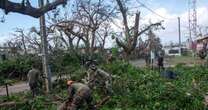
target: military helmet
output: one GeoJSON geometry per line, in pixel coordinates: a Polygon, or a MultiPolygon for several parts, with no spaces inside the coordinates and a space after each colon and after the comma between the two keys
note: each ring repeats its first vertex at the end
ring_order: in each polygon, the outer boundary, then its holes
{"type": "Polygon", "coordinates": [[[85,62],[85,66],[88,68],[95,68],[97,65],[97,61],[95,60],[88,60],[85,62]]]}

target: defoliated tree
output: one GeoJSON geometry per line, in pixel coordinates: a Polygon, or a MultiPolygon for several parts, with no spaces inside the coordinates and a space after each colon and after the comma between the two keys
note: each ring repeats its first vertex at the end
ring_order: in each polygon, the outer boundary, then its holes
{"type": "Polygon", "coordinates": [[[119,7],[119,10],[122,16],[123,20],[124,29],[123,30],[123,35],[125,36],[119,36],[124,38],[122,40],[117,37],[116,40],[117,45],[122,48],[123,48],[123,49],[125,53],[125,57],[127,61],[128,59],[128,58],[135,49],[137,45],[138,39],[140,36],[150,29],[154,27],[156,27],[156,28],[161,26],[161,22],[159,22],[148,25],[143,29],[139,29],[140,17],[140,12],[137,12],[135,15],[134,25],[131,27],[128,25],[130,24],[128,18],[128,9],[125,4],[126,3],[121,1],[123,0],[116,0],[117,3],[119,7]]]}

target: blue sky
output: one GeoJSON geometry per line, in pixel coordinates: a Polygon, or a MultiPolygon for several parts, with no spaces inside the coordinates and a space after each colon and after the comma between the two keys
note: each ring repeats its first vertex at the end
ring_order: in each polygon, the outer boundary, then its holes
{"type": "MultiPolygon", "coordinates": [[[[164,17],[179,16],[183,16],[188,10],[188,0],[139,0],[143,3],[155,11],[159,14],[163,15],[164,17]],[[164,11],[161,11],[162,10],[164,11]]],[[[9,13],[9,14],[5,16],[6,20],[4,23],[0,23],[0,42],[4,41],[11,32],[17,27],[27,29],[33,26],[36,26],[36,28],[39,24],[39,20],[28,16],[14,13],[9,13]]],[[[203,7],[208,7],[208,0],[196,0],[198,1],[197,6],[199,8],[203,7]]],[[[142,14],[143,12],[142,16],[145,16],[148,15],[153,17],[151,19],[155,17],[158,17],[147,10],[143,8],[141,8],[142,14]]],[[[164,42],[168,42],[170,41],[167,39],[170,39],[171,42],[173,38],[173,37],[172,38],[165,38],[165,35],[161,35],[162,33],[158,34],[161,36],[162,41],[164,42]]],[[[32,1],[32,5],[37,6],[37,1],[39,0],[30,0],[32,1]]],[[[22,0],[10,0],[15,2],[19,2],[22,0]]],[[[133,4],[137,2],[134,0],[132,0],[133,4]]],[[[177,32],[177,28],[175,26],[175,32],[177,32]]],[[[208,14],[208,12],[207,8],[205,10],[208,14]]],[[[173,35],[175,34],[171,35],[169,36],[175,36],[177,34],[173,35]]],[[[187,18],[181,18],[185,20],[187,18]]],[[[168,31],[165,30],[167,34],[168,31]]],[[[171,23],[169,24],[173,24],[175,23],[171,23]]],[[[188,24],[184,24],[182,25],[186,25],[188,24]]],[[[1,11],[0,16],[2,13],[1,11]]],[[[167,25],[169,26],[168,22],[167,25]]],[[[208,17],[207,20],[208,22],[208,17]]],[[[176,42],[176,39],[175,40],[176,42]]]]}

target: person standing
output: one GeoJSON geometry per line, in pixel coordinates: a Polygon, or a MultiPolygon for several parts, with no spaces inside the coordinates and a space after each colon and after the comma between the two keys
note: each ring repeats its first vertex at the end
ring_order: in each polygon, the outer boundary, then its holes
{"type": "Polygon", "coordinates": [[[159,53],[158,57],[157,61],[158,59],[158,65],[159,71],[160,73],[163,69],[164,71],[164,55],[161,54],[163,53],[159,53]]]}
{"type": "Polygon", "coordinates": [[[32,95],[33,97],[37,95],[38,89],[38,84],[40,73],[40,72],[35,65],[32,65],[32,69],[28,72],[27,78],[28,76],[28,81],[30,88],[30,89],[32,93],[32,95]]]}

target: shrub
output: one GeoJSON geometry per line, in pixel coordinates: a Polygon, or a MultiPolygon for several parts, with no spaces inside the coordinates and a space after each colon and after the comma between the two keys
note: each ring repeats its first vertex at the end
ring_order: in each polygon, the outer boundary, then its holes
{"type": "Polygon", "coordinates": [[[179,78],[175,80],[170,80],[162,78],[158,72],[146,69],[138,69],[125,62],[118,61],[108,65],[104,65],[103,67],[117,77],[113,81],[113,86],[114,94],[111,99],[111,100],[102,110],[113,109],[118,108],[128,110],[186,110],[201,110],[204,108],[203,101],[203,96],[208,90],[206,83],[208,79],[208,69],[201,67],[194,67],[194,68],[179,66],[172,69],[179,74],[179,78]],[[195,81],[197,87],[193,87],[193,78],[195,81]]]}
{"type": "Polygon", "coordinates": [[[1,77],[12,78],[26,79],[26,75],[27,73],[30,69],[32,64],[34,64],[34,62],[38,64],[36,65],[40,65],[39,62],[40,64],[40,60],[34,57],[28,56],[23,56],[25,57],[19,56],[21,57],[16,58],[3,61],[0,64],[0,71],[1,77]]]}

